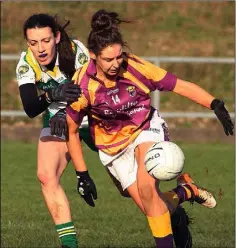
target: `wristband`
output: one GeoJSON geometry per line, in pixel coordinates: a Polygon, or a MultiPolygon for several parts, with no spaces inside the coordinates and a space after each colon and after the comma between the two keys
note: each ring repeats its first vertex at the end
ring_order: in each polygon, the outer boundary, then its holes
{"type": "Polygon", "coordinates": [[[90,177],[88,171],[76,171],[76,174],[78,179],[85,176],[86,177],[90,177]]]}
{"type": "Polygon", "coordinates": [[[219,100],[219,99],[215,99],[211,102],[210,106],[213,111],[217,106],[218,104],[222,102],[222,101],[219,100]]]}

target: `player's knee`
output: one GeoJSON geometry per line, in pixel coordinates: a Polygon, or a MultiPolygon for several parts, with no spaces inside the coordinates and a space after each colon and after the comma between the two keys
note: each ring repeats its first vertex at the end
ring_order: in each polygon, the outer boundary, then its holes
{"type": "Polygon", "coordinates": [[[41,184],[43,185],[47,185],[49,181],[49,178],[47,174],[42,172],[37,171],[39,172],[37,172],[37,177],[41,184]]]}
{"type": "Polygon", "coordinates": [[[143,200],[141,201],[151,201],[154,196],[155,198],[155,188],[150,184],[142,184],[144,185],[138,186],[138,188],[139,194],[141,199],[143,200]]]}
{"type": "Polygon", "coordinates": [[[38,171],[37,173],[37,177],[41,184],[41,185],[47,187],[45,186],[49,186],[56,183],[57,181],[56,176],[52,176],[50,175],[46,172],[42,172],[38,171]]]}

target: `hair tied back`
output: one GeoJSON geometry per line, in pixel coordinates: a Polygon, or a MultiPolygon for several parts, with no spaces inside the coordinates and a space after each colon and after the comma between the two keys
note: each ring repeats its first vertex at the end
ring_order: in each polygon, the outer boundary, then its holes
{"type": "Polygon", "coordinates": [[[118,14],[114,12],[108,12],[103,9],[100,9],[93,17],[91,23],[91,25],[93,32],[98,32],[106,30],[109,30],[113,28],[118,28],[118,26],[121,22],[118,18],[118,14]]]}

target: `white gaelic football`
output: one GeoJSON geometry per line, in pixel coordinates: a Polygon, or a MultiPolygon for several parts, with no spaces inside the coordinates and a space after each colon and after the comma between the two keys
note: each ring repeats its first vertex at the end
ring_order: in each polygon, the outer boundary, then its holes
{"type": "Polygon", "coordinates": [[[150,175],[156,179],[164,181],[168,181],[174,179],[179,176],[183,169],[184,165],[184,160],[185,158],[183,153],[180,147],[174,143],[169,141],[162,141],[152,145],[147,152],[145,158],[145,166],[147,171],[150,175]]]}

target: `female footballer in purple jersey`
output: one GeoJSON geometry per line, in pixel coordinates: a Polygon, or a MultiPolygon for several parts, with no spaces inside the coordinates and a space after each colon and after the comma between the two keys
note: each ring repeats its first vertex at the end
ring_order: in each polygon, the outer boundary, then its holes
{"type": "Polygon", "coordinates": [[[78,175],[78,190],[85,199],[92,198],[96,192],[94,183],[88,173],[87,167],[83,159],[80,142],[77,137],[77,130],[85,113],[89,119],[90,129],[102,163],[121,184],[123,188],[127,190],[134,201],[147,217],[149,225],[155,240],[156,247],[173,248],[173,240],[169,209],[170,205],[179,204],[186,200],[194,200],[210,208],[215,207],[216,201],[210,193],[196,186],[188,175],[182,175],[178,181],[178,187],[171,191],[169,200],[159,189],[159,184],[145,171],[144,160],[146,152],[153,143],[164,140],[168,140],[167,127],[165,122],[161,117],[156,109],[151,106],[150,92],[156,90],[172,91],[214,111],[217,117],[221,122],[227,135],[233,135],[233,124],[223,102],[217,99],[195,84],[179,79],[174,75],[132,54],[124,53],[123,48],[125,44],[119,30],[119,23],[126,22],[119,18],[117,13],[100,10],[94,14],[91,24],[92,28],[88,38],[88,48],[92,59],[74,74],[74,79],[81,88],[83,93],[78,100],[67,108],[67,117],[69,132],[68,148],[78,175]]]}

